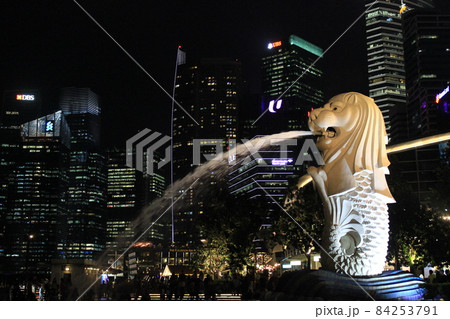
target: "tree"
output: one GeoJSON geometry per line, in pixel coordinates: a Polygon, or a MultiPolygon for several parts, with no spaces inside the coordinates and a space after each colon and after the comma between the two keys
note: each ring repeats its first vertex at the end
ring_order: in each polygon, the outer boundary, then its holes
{"type": "Polygon", "coordinates": [[[274,228],[277,234],[277,241],[284,246],[291,247],[301,251],[308,259],[308,268],[310,267],[311,261],[311,251],[320,249],[317,244],[320,240],[324,225],[323,210],[322,204],[317,194],[312,185],[308,185],[298,190],[293,185],[287,197],[285,208],[288,214],[297,221],[295,223],[285,212],[281,212],[281,214],[274,224],[274,228]]]}
{"type": "Polygon", "coordinates": [[[220,236],[214,236],[216,237],[211,239],[211,242],[205,241],[205,246],[198,250],[194,257],[193,262],[194,267],[202,272],[210,275],[214,278],[218,278],[225,272],[229,269],[230,259],[230,253],[227,246],[226,239],[220,236]]]}
{"type": "Polygon", "coordinates": [[[251,261],[250,256],[253,249],[253,239],[257,234],[262,223],[261,219],[266,217],[269,211],[266,202],[259,200],[250,200],[244,197],[238,197],[228,194],[227,188],[218,189],[213,198],[203,199],[203,213],[199,215],[197,222],[197,226],[203,238],[204,246],[200,247],[196,261],[196,266],[200,269],[208,269],[207,265],[208,261],[215,260],[221,260],[226,267],[220,272],[229,271],[233,273],[241,271],[244,267],[250,265],[251,261]]]}
{"type": "MultiPolygon", "coordinates": [[[[423,267],[429,262],[436,265],[450,261],[450,224],[443,219],[442,212],[448,204],[448,181],[449,173],[448,166],[444,163],[437,168],[437,175],[440,181],[432,191],[432,198],[427,200],[428,204],[426,206],[420,203],[411,186],[402,177],[397,171],[391,169],[391,175],[389,178],[389,187],[397,203],[389,205],[390,225],[390,234],[388,255],[388,259],[393,260],[396,269],[403,265],[415,267],[423,267]]],[[[395,164],[395,157],[393,161],[395,164]]]]}

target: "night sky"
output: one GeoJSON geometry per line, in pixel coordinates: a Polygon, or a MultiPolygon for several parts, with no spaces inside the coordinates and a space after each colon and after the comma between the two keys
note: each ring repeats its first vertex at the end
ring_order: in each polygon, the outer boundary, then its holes
{"type": "MultiPolygon", "coordinates": [[[[239,59],[243,63],[244,78],[254,94],[259,91],[259,65],[261,57],[267,49],[267,43],[285,38],[291,34],[295,34],[325,49],[364,11],[364,0],[353,0],[239,1],[97,1],[78,0],[81,5],[167,90],[172,91],[176,52],[178,45],[182,45],[188,57],[227,57],[239,59]]],[[[57,109],[57,99],[59,88],[67,86],[88,87],[101,96],[105,144],[121,145],[138,130],[146,127],[168,134],[170,127],[170,111],[171,101],[72,0],[29,1],[15,0],[1,0],[0,5],[0,89],[36,88],[42,91],[44,106],[49,112],[57,109]]],[[[357,91],[368,94],[364,16],[325,56],[326,98],[345,91],[357,91]]]]}

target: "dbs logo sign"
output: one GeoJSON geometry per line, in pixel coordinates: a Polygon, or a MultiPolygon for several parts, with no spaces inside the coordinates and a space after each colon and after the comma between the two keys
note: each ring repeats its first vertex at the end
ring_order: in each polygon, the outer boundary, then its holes
{"type": "Polygon", "coordinates": [[[33,95],[22,94],[18,94],[17,96],[16,94],[16,100],[23,101],[33,101],[35,100],[35,96],[33,95]]]}
{"type": "Polygon", "coordinates": [[[277,42],[269,43],[268,45],[268,49],[277,48],[275,47],[280,47],[282,44],[282,42],[280,41],[275,41],[277,42]]]}

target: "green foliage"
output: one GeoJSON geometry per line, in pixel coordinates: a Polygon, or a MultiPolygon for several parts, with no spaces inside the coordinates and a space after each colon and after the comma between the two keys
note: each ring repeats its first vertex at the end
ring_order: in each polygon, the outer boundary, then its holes
{"type": "Polygon", "coordinates": [[[218,278],[222,275],[229,269],[230,260],[230,254],[224,237],[217,236],[211,239],[211,242],[207,242],[205,247],[197,252],[194,257],[193,263],[194,267],[204,273],[212,276],[212,278],[218,278]]]}
{"type": "Polygon", "coordinates": [[[286,213],[282,212],[278,219],[274,223],[274,228],[277,234],[277,239],[279,243],[285,246],[300,250],[305,255],[309,256],[308,252],[312,250],[320,250],[317,244],[320,240],[324,225],[323,210],[322,204],[316,192],[311,184],[297,190],[295,189],[288,194],[285,208],[288,213],[296,222],[293,221],[286,213]],[[314,242],[312,238],[316,240],[314,242]]]}
{"type": "Polygon", "coordinates": [[[397,203],[389,205],[390,225],[390,233],[388,257],[389,260],[394,260],[397,269],[402,265],[417,267],[423,267],[429,262],[435,265],[439,265],[450,261],[450,223],[442,218],[442,214],[444,207],[448,207],[448,196],[444,195],[448,188],[448,180],[444,180],[443,176],[450,176],[447,165],[441,165],[437,170],[441,169],[440,181],[432,191],[433,198],[428,200],[429,204],[426,206],[420,204],[410,185],[402,178],[401,174],[396,174],[395,171],[389,179],[389,185],[392,193],[397,203]]]}
{"type": "Polygon", "coordinates": [[[198,216],[197,225],[204,239],[204,246],[199,249],[198,255],[195,259],[195,265],[200,269],[205,269],[206,272],[212,275],[218,273],[219,269],[222,273],[230,270],[232,273],[239,272],[251,263],[250,255],[253,251],[253,240],[256,236],[260,236],[259,232],[263,219],[269,216],[269,206],[265,201],[257,200],[251,200],[241,197],[236,197],[228,194],[227,189],[219,189],[213,198],[209,198],[204,201],[204,208],[203,213],[198,216]]]}

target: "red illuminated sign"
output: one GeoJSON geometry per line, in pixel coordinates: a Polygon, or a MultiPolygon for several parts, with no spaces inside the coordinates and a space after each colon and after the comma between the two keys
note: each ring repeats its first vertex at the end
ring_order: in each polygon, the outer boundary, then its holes
{"type": "Polygon", "coordinates": [[[273,45],[272,43],[273,47],[277,47],[281,46],[282,42],[280,41],[276,41],[278,42],[274,42],[273,45]]]}
{"type": "Polygon", "coordinates": [[[281,46],[282,44],[282,42],[280,41],[275,41],[277,42],[270,43],[268,44],[268,48],[270,49],[281,46]]]}

